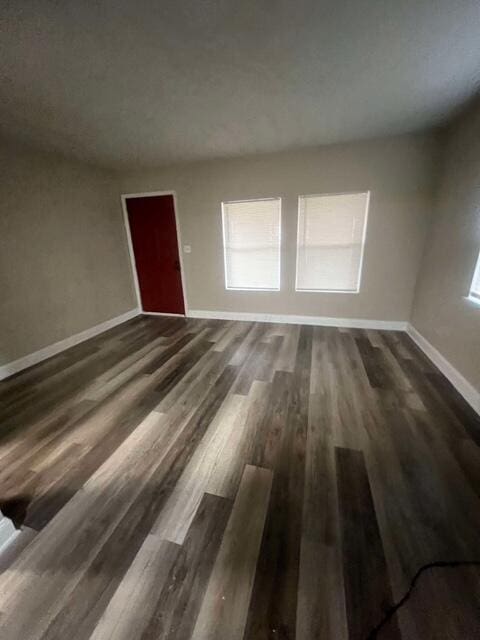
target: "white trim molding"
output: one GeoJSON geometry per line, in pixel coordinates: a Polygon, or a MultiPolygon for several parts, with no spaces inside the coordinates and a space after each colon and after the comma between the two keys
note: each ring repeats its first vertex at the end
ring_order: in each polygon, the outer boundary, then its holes
{"type": "Polygon", "coordinates": [[[366,319],[340,318],[330,317],[272,314],[262,314],[243,312],[215,311],[207,310],[196,310],[190,309],[188,313],[188,317],[196,318],[230,320],[251,321],[292,324],[300,324],[318,326],[325,326],[349,328],[357,328],[391,330],[405,331],[408,325],[408,321],[390,321],[366,319]]]}
{"type": "Polygon", "coordinates": [[[0,553],[4,551],[7,547],[15,538],[19,532],[15,528],[11,520],[3,515],[0,510],[0,553]]]}
{"type": "MultiPolygon", "coordinates": [[[[405,321],[393,321],[313,316],[270,314],[259,314],[255,313],[203,310],[188,310],[187,317],[195,318],[263,322],[294,324],[301,324],[315,326],[406,331],[415,343],[439,369],[474,410],[480,415],[480,392],[430,343],[410,324],[405,321]]],[[[151,314],[143,312],[138,308],[134,308],[125,313],[83,331],[4,365],[0,366],[0,381],[10,376],[102,333],[139,315],[163,315],[168,316],[169,314],[151,314]]]]}
{"type": "Polygon", "coordinates": [[[167,317],[184,318],[187,317],[183,314],[168,313],[158,312],[150,312],[141,310],[143,311],[139,312],[143,315],[154,316],[167,317]]]}
{"type": "Polygon", "coordinates": [[[69,348],[87,340],[114,327],[127,321],[141,313],[140,308],[134,308],[123,314],[103,322],[95,326],[43,348],[37,351],[4,365],[0,366],[0,381],[18,372],[36,364],[61,352],[69,348]]]}
{"type": "Polygon", "coordinates": [[[472,408],[480,415],[480,393],[430,342],[416,329],[409,323],[407,327],[407,332],[414,342],[437,367],[463,397],[472,408]]]}

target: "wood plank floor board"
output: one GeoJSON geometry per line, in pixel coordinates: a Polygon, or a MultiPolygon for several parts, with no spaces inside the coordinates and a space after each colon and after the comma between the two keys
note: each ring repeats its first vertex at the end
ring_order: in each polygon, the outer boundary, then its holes
{"type": "Polygon", "coordinates": [[[146,447],[136,438],[136,448],[123,443],[64,508],[60,516],[51,521],[10,568],[0,576],[0,599],[6,627],[1,630],[0,636],[7,638],[39,638],[60,611],[98,553],[148,482],[161,463],[161,457],[150,445],[160,437],[154,421],[146,422],[142,439],[146,447]],[[18,597],[22,597],[22,617],[17,615],[18,597]],[[65,541],[60,550],[56,543],[59,537],[65,541]],[[137,464],[140,458],[143,465],[137,464]]]}
{"type": "MultiPolygon", "coordinates": [[[[31,426],[34,430],[40,419],[48,420],[51,415],[56,415],[62,406],[67,407],[71,404],[71,401],[77,391],[81,387],[75,379],[76,376],[72,376],[74,382],[65,382],[57,384],[50,392],[27,397],[24,405],[18,408],[14,406],[8,415],[2,416],[2,441],[14,434],[17,429],[31,426]]],[[[84,373],[85,377],[89,374],[84,373]]]]}
{"type": "Polygon", "coordinates": [[[281,371],[293,372],[295,365],[296,355],[300,329],[300,325],[288,325],[285,331],[283,343],[278,353],[275,369],[281,371]]]}
{"type": "Polygon", "coordinates": [[[257,372],[261,367],[267,356],[269,345],[265,342],[260,342],[255,350],[253,350],[241,368],[233,390],[235,394],[247,395],[254,380],[257,379],[257,372]]]}
{"type": "Polygon", "coordinates": [[[448,452],[448,455],[453,458],[464,476],[464,481],[466,480],[478,497],[480,497],[480,448],[472,445],[472,440],[467,437],[460,437],[458,438],[444,437],[444,432],[436,428],[431,423],[426,412],[411,412],[411,416],[428,447],[429,447],[436,453],[437,449],[448,452]]]}
{"type": "Polygon", "coordinates": [[[296,640],[319,638],[326,640],[346,640],[348,636],[346,621],[340,533],[334,451],[334,421],[332,412],[328,353],[325,332],[320,328],[315,328],[312,347],[312,374],[310,384],[309,410],[306,449],[304,502],[303,507],[296,624],[296,640]]]}
{"type": "Polygon", "coordinates": [[[260,440],[260,433],[266,433],[266,416],[269,410],[271,400],[272,396],[273,384],[254,380],[248,396],[248,413],[244,424],[242,436],[243,439],[242,444],[243,450],[240,456],[241,460],[246,464],[251,464],[255,466],[255,462],[261,458],[263,452],[258,444],[260,440]]]}
{"type": "MultiPolygon", "coordinates": [[[[480,599],[480,569],[476,567],[460,567],[453,569],[439,569],[435,568],[423,574],[401,614],[402,632],[404,638],[417,637],[432,639],[463,638],[467,639],[480,637],[480,619],[478,603],[480,599]]],[[[379,636],[379,640],[388,639],[389,626],[379,636]]]]}
{"type": "Polygon", "coordinates": [[[283,336],[272,336],[267,344],[257,365],[257,368],[254,377],[255,380],[269,382],[272,380],[275,369],[275,362],[277,358],[279,350],[284,340],[283,336]]]}
{"type": "Polygon", "coordinates": [[[265,519],[267,513],[273,473],[269,470],[251,466],[246,466],[225,532],[192,635],[193,640],[209,640],[229,638],[233,640],[241,640],[244,636],[245,628],[265,519]]]}
{"type": "MultiPolygon", "coordinates": [[[[149,534],[159,511],[166,498],[162,490],[166,472],[164,466],[158,465],[156,469],[110,536],[104,543],[59,613],[49,626],[41,640],[51,640],[62,637],[68,633],[68,629],[75,626],[77,638],[88,639],[131,565],[137,560],[137,553],[147,550],[147,556],[153,555],[154,561],[162,562],[161,573],[165,570],[164,562],[174,564],[177,557],[175,549],[179,549],[178,545],[164,547],[158,543],[160,539],[149,534]],[[157,548],[161,553],[158,559],[157,548]],[[167,559],[162,558],[166,553],[167,559]]],[[[135,608],[130,610],[135,613],[135,608]]]]}
{"type": "Polygon", "coordinates": [[[392,382],[389,374],[389,370],[385,365],[384,359],[381,350],[377,347],[372,346],[368,339],[361,337],[356,337],[355,341],[360,354],[372,388],[392,388],[392,382]]]}
{"type": "Polygon", "coordinates": [[[460,422],[449,404],[446,396],[438,391],[416,361],[410,360],[408,361],[404,360],[402,364],[408,375],[415,385],[416,390],[431,419],[435,419],[439,427],[444,433],[446,438],[465,438],[468,434],[466,425],[460,422]]]}
{"type": "Polygon", "coordinates": [[[241,337],[234,337],[225,348],[221,351],[210,350],[197,360],[191,363],[190,371],[177,383],[177,385],[166,394],[159,403],[155,410],[163,413],[167,413],[184,398],[189,395],[191,389],[207,389],[211,387],[229,362],[233,354],[241,347],[242,341],[241,337]]]}
{"type": "Polygon", "coordinates": [[[58,403],[59,398],[66,396],[68,392],[74,393],[77,388],[81,387],[84,381],[91,378],[95,373],[108,367],[117,357],[113,354],[107,354],[97,351],[85,358],[75,362],[33,386],[29,387],[22,398],[6,407],[5,403],[0,416],[6,429],[10,423],[14,427],[20,419],[26,423],[32,415],[36,420],[42,413],[46,413],[58,403]]]}
{"type": "Polygon", "coordinates": [[[142,369],[141,373],[152,374],[156,372],[170,359],[178,355],[179,351],[195,338],[197,334],[193,333],[185,333],[169,346],[152,361],[142,369]]]}
{"type": "Polygon", "coordinates": [[[232,448],[232,440],[235,436],[235,431],[242,432],[237,420],[239,412],[241,418],[246,402],[245,396],[229,395],[219,409],[174,488],[170,497],[153,528],[153,533],[163,538],[182,545],[205,492],[221,495],[218,491],[218,485],[222,483],[224,473],[222,467],[222,459],[228,465],[225,453],[226,448],[232,448]],[[217,479],[217,475],[223,476],[217,479]]]}
{"type": "Polygon", "coordinates": [[[375,390],[371,385],[365,370],[361,356],[356,348],[356,340],[348,333],[341,334],[335,331],[329,331],[326,338],[327,342],[327,351],[331,366],[329,371],[330,387],[333,403],[332,419],[335,432],[335,443],[340,446],[351,448],[361,448],[366,436],[369,425],[368,414],[370,410],[369,406],[375,390]],[[367,383],[368,387],[363,382],[363,377],[367,383]],[[352,376],[352,367],[354,372],[352,376]]]}
{"type": "MultiPolygon", "coordinates": [[[[465,472],[465,459],[460,458],[459,462],[458,448],[452,449],[435,429],[423,419],[419,421],[418,416],[406,416],[416,435],[415,455],[412,455],[412,449],[405,446],[405,438],[401,444],[400,439],[405,433],[396,432],[396,447],[403,452],[403,458],[410,454],[410,469],[409,478],[418,508],[422,513],[422,518],[429,517],[430,525],[453,539],[454,549],[462,540],[465,545],[465,555],[474,555],[478,544],[478,532],[480,528],[480,501],[476,485],[469,481],[473,476],[465,472]],[[459,531],[455,525],[458,520],[466,523],[459,531]]],[[[477,455],[475,462],[477,472],[479,459],[477,455]]],[[[473,453],[477,449],[470,447],[473,453]]]]}
{"type": "MultiPolygon", "coordinates": [[[[434,561],[478,560],[480,517],[480,420],[418,347],[403,332],[146,316],[122,324],[0,383],[0,507],[25,528],[7,554],[0,551],[0,639],[5,640],[179,640],[227,638],[242,640],[366,640],[390,604],[403,596],[420,566],[434,561]]],[[[379,640],[431,640],[446,632],[450,640],[476,637],[480,571],[470,568],[431,569],[399,612],[378,634],[379,640]]]]}
{"type": "Polygon", "coordinates": [[[167,581],[161,590],[155,590],[158,596],[155,608],[140,636],[140,640],[158,640],[162,639],[179,640],[190,638],[205,594],[211,573],[232,507],[232,501],[205,493],[181,549],[176,558],[167,581]]]}
{"type": "Polygon", "coordinates": [[[210,342],[215,344],[221,340],[229,330],[229,325],[226,321],[222,320],[211,320],[209,323],[207,333],[207,337],[206,339],[210,342]]]}
{"type": "MultiPolygon", "coordinates": [[[[17,478],[38,461],[42,461],[51,454],[52,450],[58,446],[58,439],[71,430],[78,421],[86,417],[95,407],[94,402],[82,400],[69,407],[65,407],[56,414],[44,421],[40,420],[35,431],[31,433],[26,429],[24,438],[15,438],[10,442],[0,445],[1,450],[3,454],[0,458],[1,462],[0,473],[0,483],[2,483],[2,491],[5,491],[9,479],[17,478]]],[[[60,447],[65,448],[63,440],[60,447]]]]}
{"type": "MultiPolygon", "coordinates": [[[[391,587],[380,534],[376,518],[363,456],[361,452],[348,449],[336,448],[336,459],[342,540],[342,549],[344,572],[345,593],[349,634],[350,640],[363,640],[393,603],[391,587]]],[[[392,640],[401,638],[399,628],[394,629],[389,636],[392,640]]]]}
{"type": "Polygon", "coordinates": [[[159,396],[151,391],[131,404],[128,410],[124,410],[118,414],[117,420],[94,417],[93,425],[97,424],[102,421],[104,429],[110,421],[110,427],[103,432],[98,428],[99,440],[88,449],[84,456],[75,459],[73,463],[58,479],[51,492],[32,499],[26,522],[28,526],[38,530],[47,524],[50,520],[66,503],[104,462],[134,430],[141,421],[158,404],[159,396]]]}
{"type": "Polygon", "coordinates": [[[259,416],[263,415],[263,405],[261,396],[265,394],[266,384],[260,381],[254,381],[247,397],[239,396],[242,400],[232,422],[231,433],[224,443],[221,455],[218,457],[214,472],[210,475],[207,487],[207,492],[219,496],[234,498],[236,494],[244,468],[250,461],[251,444],[255,437],[255,429],[259,416]]]}
{"type": "MultiPolygon", "coordinates": [[[[403,465],[392,432],[392,421],[401,424],[402,417],[408,416],[408,411],[403,412],[404,404],[396,402],[392,405],[391,394],[396,394],[398,399],[401,395],[400,391],[401,381],[395,377],[391,377],[396,388],[386,388],[372,387],[363,365],[356,369],[357,374],[348,381],[344,380],[341,385],[342,393],[344,388],[355,398],[354,406],[355,410],[353,418],[358,426],[355,434],[349,434],[349,445],[359,450],[363,450],[368,469],[369,479],[375,502],[375,513],[382,537],[384,551],[390,571],[390,580],[396,596],[400,597],[409,584],[409,580],[416,567],[432,558],[425,551],[429,548],[429,529],[421,519],[412,518],[411,487],[408,475],[408,468],[403,465]],[[395,501],[390,497],[396,495],[395,501]]],[[[351,360],[355,359],[363,363],[359,352],[354,349],[350,343],[345,343],[351,360]]],[[[409,444],[415,446],[414,432],[409,444]]],[[[398,434],[402,437],[401,425],[398,434]]],[[[402,436],[408,441],[407,433],[402,436]]]]}
{"type": "MultiPolygon", "coordinates": [[[[46,410],[57,402],[57,392],[64,396],[68,392],[72,393],[92,379],[96,381],[108,372],[115,368],[125,357],[135,353],[139,348],[129,342],[120,347],[105,340],[103,345],[91,348],[88,341],[77,346],[66,352],[69,356],[64,356],[64,365],[51,375],[47,376],[33,384],[28,385],[28,393],[23,404],[27,404],[27,409],[30,413],[35,412],[36,418],[45,404],[46,410]],[[27,401],[31,402],[38,397],[38,400],[34,407],[28,406],[27,401]],[[77,352],[82,347],[85,353],[77,352]]],[[[16,414],[20,413],[21,405],[16,404],[13,408],[16,414]]],[[[148,344],[151,340],[146,336],[142,340],[142,345],[148,344]]],[[[21,416],[24,421],[28,417],[28,413],[21,416]]],[[[3,420],[7,416],[3,415],[3,420]]]]}
{"type": "Polygon", "coordinates": [[[293,374],[281,371],[277,371],[274,376],[269,394],[269,401],[262,419],[257,426],[255,441],[252,444],[251,461],[251,465],[274,469],[274,468],[286,423],[287,417],[292,379],[293,374]]]}
{"type": "Polygon", "coordinates": [[[312,327],[302,327],[299,336],[295,367],[289,387],[288,403],[284,423],[277,437],[278,445],[270,463],[274,472],[269,512],[267,516],[245,638],[270,638],[273,629],[280,638],[295,638],[298,576],[299,570],[305,464],[305,453],[308,419],[308,399],[309,395],[312,345],[312,327]]]}
{"type": "Polygon", "coordinates": [[[439,372],[427,373],[426,376],[432,386],[444,400],[455,417],[462,425],[465,429],[469,437],[480,447],[480,417],[466,401],[459,394],[455,392],[450,382],[439,372]]]}
{"type": "Polygon", "coordinates": [[[97,402],[102,400],[125,384],[135,376],[141,373],[144,365],[154,359],[157,355],[165,350],[164,338],[161,336],[134,351],[121,360],[113,367],[107,370],[103,375],[99,376],[88,386],[84,392],[84,398],[97,402]]]}
{"type": "Polygon", "coordinates": [[[222,351],[231,343],[233,339],[242,339],[246,337],[251,328],[251,323],[247,322],[240,322],[236,323],[228,323],[225,331],[220,339],[216,341],[213,351],[222,351]]]}
{"type": "Polygon", "coordinates": [[[169,576],[180,551],[180,546],[164,540],[160,540],[154,536],[148,536],[132,562],[128,570],[108,604],[106,609],[89,637],[93,640],[132,640],[141,638],[145,629],[154,613],[159,590],[161,591],[164,584],[169,582],[169,576]]]}
{"type": "Polygon", "coordinates": [[[155,387],[155,391],[159,394],[162,399],[168,394],[191,369],[191,362],[201,358],[210,348],[209,342],[201,341],[192,349],[183,354],[175,364],[173,369],[167,373],[155,387]]]}
{"type": "Polygon", "coordinates": [[[253,323],[240,347],[233,355],[229,364],[240,367],[245,364],[249,357],[253,356],[252,351],[255,351],[257,346],[261,343],[267,329],[263,323],[253,323]],[[252,349],[253,345],[256,348],[252,349]]]}

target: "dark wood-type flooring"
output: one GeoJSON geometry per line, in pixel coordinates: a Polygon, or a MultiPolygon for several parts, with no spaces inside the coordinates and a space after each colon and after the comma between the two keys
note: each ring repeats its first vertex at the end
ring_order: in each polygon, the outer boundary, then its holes
{"type": "MultiPolygon", "coordinates": [[[[149,317],[139,317],[0,383],[0,507],[24,522],[23,542],[0,562],[0,636],[1,640],[217,640],[364,640],[407,589],[421,565],[439,561],[480,560],[480,420],[405,333],[304,326],[149,317]]],[[[480,571],[469,566],[461,568],[434,568],[420,578],[409,600],[378,634],[379,640],[479,639],[480,571]]]]}

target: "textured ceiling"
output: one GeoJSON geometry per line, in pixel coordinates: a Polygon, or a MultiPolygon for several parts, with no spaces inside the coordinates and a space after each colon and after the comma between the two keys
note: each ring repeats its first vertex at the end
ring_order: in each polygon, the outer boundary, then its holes
{"type": "Polygon", "coordinates": [[[2,1],[0,12],[0,132],[91,161],[113,166],[161,164],[203,158],[255,153],[413,131],[438,124],[476,91],[480,68],[480,3],[476,0],[110,0],[2,1]]]}

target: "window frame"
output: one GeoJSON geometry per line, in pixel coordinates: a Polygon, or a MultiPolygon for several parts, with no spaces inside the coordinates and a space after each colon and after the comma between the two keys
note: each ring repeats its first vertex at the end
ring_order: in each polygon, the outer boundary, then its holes
{"type": "Polygon", "coordinates": [[[334,192],[298,195],[297,206],[297,225],[296,248],[295,290],[296,293],[315,293],[338,294],[356,295],[360,293],[361,287],[366,240],[370,205],[371,195],[371,190],[357,191],[334,192]],[[298,288],[299,260],[299,256],[300,208],[300,203],[302,198],[328,197],[348,195],[358,195],[363,193],[367,196],[366,200],[364,224],[361,243],[359,270],[358,273],[357,288],[354,290],[328,289],[310,289],[298,288]]]}
{"type": "Polygon", "coordinates": [[[476,305],[480,305],[480,292],[473,291],[473,285],[477,278],[480,280],[480,251],[479,251],[475,265],[471,281],[467,298],[469,300],[476,305]]]}
{"type": "Polygon", "coordinates": [[[282,252],[282,197],[276,196],[269,196],[271,197],[253,198],[234,200],[225,200],[221,202],[222,224],[223,257],[224,259],[224,284],[225,290],[230,291],[268,292],[275,293],[281,291],[281,274],[282,252]],[[278,220],[279,224],[278,245],[278,288],[266,288],[234,287],[228,286],[227,259],[226,226],[226,214],[225,205],[246,203],[253,202],[262,202],[265,201],[278,201],[279,205],[278,220]]]}

